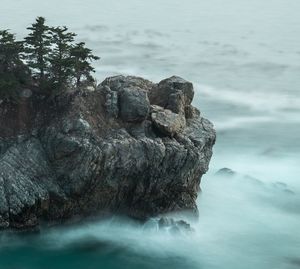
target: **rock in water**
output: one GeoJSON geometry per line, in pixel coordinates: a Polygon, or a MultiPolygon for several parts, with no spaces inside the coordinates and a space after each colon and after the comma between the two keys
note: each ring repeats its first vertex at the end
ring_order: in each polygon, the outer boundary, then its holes
{"type": "Polygon", "coordinates": [[[168,230],[172,233],[189,232],[193,232],[194,230],[190,225],[190,224],[183,220],[177,220],[177,221],[171,218],[163,217],[161,217],[158,222],[158,228],[164,230],[162,229],[166,229],[168,230]]]}
{"type": "Polygon", "coordinates": [[[131,217],[143,220],[171,211],[188,210],[197,214],[196,200],[202,175],[207,171],[215,139],[215,132],[211,123],[200,116],[200,112],[191,105],[194,93],[192,84],[178,77],[173,77],[156,84],[138,77],[115,76],[107,79],[99,85],[95,91],[86,91],[80,90],[62,94],[53,99],[43,98],[42,93],[34,92],[21,100],[19,104],[2,102],[0,108],[0,228],[25,228],[36,227],[42,223],[56,223],[78,217],[96,214],[124,214],[131,217]]]}
{"type": "Polygon", "coordinates": [[[217,171],[216,175],[219,176],[232,177],[236,175],[236,172],[229,168],[224,167],[217,171]]]}

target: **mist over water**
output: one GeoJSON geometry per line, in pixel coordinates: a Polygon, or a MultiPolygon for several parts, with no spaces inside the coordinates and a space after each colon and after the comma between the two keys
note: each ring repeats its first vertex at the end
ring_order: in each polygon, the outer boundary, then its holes
{"type": "Polygon", "coordinates": [[[78,34],[78,39],[87,43],[102,59],[95,63],[99,83],[107,76],[119,74],[142,76],[157,82],[172,75],[178,75],[194,83],[195,91],[194,105],[215,124],[218,136],[208,174],[203,177],[198,203],[200,217],[198,221],[190,220],[194,233],[172,234],[152,228],[145,228],[131,221],[117,218],[69,227],[54,228],[35,235],[17,238],[2,234],[0,250],[0,268],[50,268],[159,268],[274,269],[300,268],[300,168],[299,164],[300,156],[300,2],[293,0],[227,0],[187,0],[144,1],[134,0],[120,1],[88,0],[84,2],[79,0],[49,1],[26,0],[21,2],[16,0],[0,0],[1,8],[0,27],[14,30],[20,38],[27,34],[24,30],[38,15],[45,16],[51,25],[66,25],[78,34]],[[214,175],[222,167],[228,167],[237,173],[232,177],[214,175]]]}

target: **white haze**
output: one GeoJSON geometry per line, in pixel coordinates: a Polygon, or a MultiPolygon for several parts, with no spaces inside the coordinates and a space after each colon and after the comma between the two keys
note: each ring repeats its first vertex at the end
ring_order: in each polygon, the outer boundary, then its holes
{"type": "Polygon", "coordinates": [[[46,248],[62,248],[91,238],[121,246],[139,255],[154,257],[179,258],[188,261],[187,268],[250,269],[300,268],[300,190],[299,141],[300,123],[300,1],[296,0],[163,0],[142,1],[138,0],[115,1],[95,0],[55,0],[49,1],[27,0],[0,0],[1,11],[0,27],[13,29],[20,38],[27,34],[24,30],[38,15],[45,16],[52,25],[68,25],[71,30],[78,33],[78,40],[85,41],[102,59],[95,64],[99,82],[107,76],[118,74],[137,75],[156,81],[175,74],[192,81],[196,91],[194,103],[204,115],[215,123],[218,136],[209,172],[202,180],[202,193],[198,200],[200,215],[199,222],[191,222],[196,233],[173,236],[163,232],[145,230],[127,221],[102,222],[90,224],[79,227],[48,232],[44,238],[46,248]],[[234,178],[213,176],[222,167],[229,167],[238,173],[234,178]]]}

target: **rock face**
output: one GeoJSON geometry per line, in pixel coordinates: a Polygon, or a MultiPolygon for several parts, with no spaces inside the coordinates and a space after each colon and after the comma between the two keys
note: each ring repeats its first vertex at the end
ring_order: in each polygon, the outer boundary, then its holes
{"type": "Polygon", "coordinates": [[[1,102],[0,107],[0,228],[26,228],[35,227],[42,223],[56,223],[65,221],[74,217],[82,217],[90,215],[123,214],[143,220],[156,215],[172,211],[189,210],[197,214],[197,208],[195,202],[199,188],[201,177],[207,170],[215,141],[215,132],[211,123],[200,116],[200,112],[191,106],[194,92],[192,84],[178,77],[173,77],[156,84],[138,77],[117,76],[108,78],[99,85],[95,91],[76,91],[62,94],[54,99],[45,98],[37,93],[24,96],[19,104],[1,102]]]}
{"type": "Polygon", "coordinates": [[[150,107],[150,103],[148,97],[147,92],[139,88],[133,87],[129,88],[124,88],[120,93],[120,115],[123,121],[128,122],[141,122],[145,120],[149,113],[150,107]]]}

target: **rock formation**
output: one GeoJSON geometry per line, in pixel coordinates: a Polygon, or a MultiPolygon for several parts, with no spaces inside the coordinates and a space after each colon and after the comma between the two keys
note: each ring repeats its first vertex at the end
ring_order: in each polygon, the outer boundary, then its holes
{"type": "Polygon", "coordinates": [[[79,216],[114,214],[124,214],[131,217],[143,220],[156,215],[172,211],[189,210],[197,214],[196,199],[202,174],[207,171],[215,138],[215,132],[211,123],[200,115],[199,111],[191,105],[194,93],[192,84],[178,77],[171,77],[156,84],[142,78],[117,76],[105,79],[94,91],[86,90],[79,90],[63,93],[53,98],[45,98],[41,93],[35,92],[23,95],[21,101],[17,104],[2,101],[0,105],[0,228],[26,228],[35,227],[42,223],[57,223],[79,216]]]}

